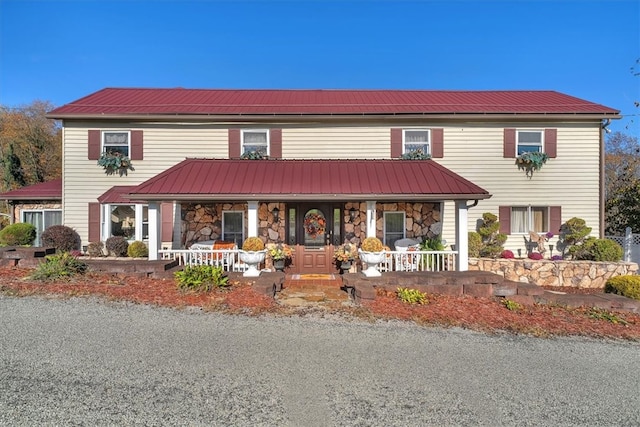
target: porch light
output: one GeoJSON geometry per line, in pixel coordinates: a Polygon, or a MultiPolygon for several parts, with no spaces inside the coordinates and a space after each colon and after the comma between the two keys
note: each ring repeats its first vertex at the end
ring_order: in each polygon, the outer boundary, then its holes
{"type": "Polygon", "coordinates": [[[349,211],[351,222],[354,222],[356,218],[357,214],[357,213],[356,209],[352,207],[349,211]]]}
{"type": "Polygon", "coordinates": [[[273,221],[277,223],[278,221],[279,223],[279,217],[280,211],[277,207],[275,208],[274,208],[272,212],[273,216],[273,221]]]}

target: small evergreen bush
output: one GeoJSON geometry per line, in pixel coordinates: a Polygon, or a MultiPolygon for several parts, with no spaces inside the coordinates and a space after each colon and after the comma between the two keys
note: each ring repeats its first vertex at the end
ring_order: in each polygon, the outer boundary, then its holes
{"type": "Polygon", "coordinates": [[[503,246],[507,239],[507,235],[505,234],[499,233],[500,225],[498,221],[498,217],[490,212],[487,212],[483,214],[482,224],[478,228],[478,232],[481,236],[482,244],[480,251],[480,256],[483,257],[497,258],[503,250],[503,246]]]}
{"type": "Polygon", "coordinates": [[[625,276],[617,276],[609,279],[605,285],[605,292],[612,293],[620,295],[637,300],[640,300],[640,276],[636,275],[627,275],[625,276]]]}
{"type": "Polygon", "coordinates": [[[68,252],[74,250],[79,250],[81,245],[81,239],[78,233],[70,227],[62,225],[53,225],[44,230],[41,237],[42,245],[46,247],[52,247],[59,251],[68,252]]]}
{"type": "Polygon", "coordinates": [[[26,223],[15,223],[8,226],[1,230],[0,231],[0,245],[5,246],[19,246],[32,245],[36,237],[36,229],[32,224],[26,223]]]}
{"type": "Polygon", "coordinates": [[[105,246],[109,254],[110,255],[118,257],[126,257],[129,245],[129,244],[125,237],[121,236],[111,236],[106,241],[105,246]]]}
{"type": "Polygon", "coordinates": [[[587,260],[605,262],[616,262],[621,260],[623,255],[623,249],[617,242],[607,239],[599,239],[591,237],[593,238],[587,238],[582,245],[570,247],[569,252],[575,260],[587,260]]]}
{"type": "Polygon", "coordinates": [[[92,242],[88,244],[87,251],[88,255],[92,257],[102,257],[105,255],[104,252],[104,246],[103,242],[99,241],[97,242],[92,242]]]}
{"type": "Polygon", "coordinates": [[[472,231],[473,232],[468,232],[468,253],[469,257],[473,257],[476,258],[480,257],[480,250],[482,246],[482,238],[480,234],[476,232],[472,231]]]}
{"type": "Polygon", "coordinates": [[[39,263],[37,267],[29,277],[34,280],[49,281],[65,279],[69,279],[77,275],[86,273],[87,268],[87,264],[77,258],[68,252],[61,252],[54,255],[50,255],[46,257],[44,262],[39,263]]]}
{"type": "Polygon", "coordinates": [[[175,272],[174,276],[177,281],[177,288],[182,291],[207,292],[215,287],[222,288],[229,286],[228,279],[222,267],[218,267],[206,265],[199,265],[195,266],[187,266],[181,271],[175,272]]]}
{"type": "Polygon", "coordinates": [[[149,253],[147,246],[143,242],[139,241],[134,241],[128,246],[127,253],[128,256],[134,258],[148,257],[149,253]]]}

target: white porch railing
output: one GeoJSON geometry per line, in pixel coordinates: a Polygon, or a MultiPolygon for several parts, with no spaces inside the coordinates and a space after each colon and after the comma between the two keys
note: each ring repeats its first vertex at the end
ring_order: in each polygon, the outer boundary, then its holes
{"type": "MultiPolygon", "coordinates": [[[[448,251],[385,251],[385,260],[376,266],[380,272],[400,271],[451,271],[455,270],[457,251],[446,250],[448,251]]],[[[220,266],[226,271],[245,271],[248,266],[239,259],[239,250],[225,250],[185,249],[181,250],[165,249],[159,251],[160,259],[171,260],[178,260],[179,265],[213,265],[220,266]]]]}

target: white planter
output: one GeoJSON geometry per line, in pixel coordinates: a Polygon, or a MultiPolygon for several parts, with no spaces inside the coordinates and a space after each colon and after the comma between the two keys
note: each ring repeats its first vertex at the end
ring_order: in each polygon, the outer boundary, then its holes
{"type": "Polygon", "coordinates": [[[382,274],[376,269],[376,265],[384,261],[385,256],[385,252],[368,252],[359,250],[359,254],[361,261],[365,263],[367,267],[363,272],[364,275],[368,277],[378,277],[382,274]]]}
{"type": "Polygon", "coordinates": [[[255,277],[259,276],[261,272],[258,267],[264,260],[266,255],[267,249],[260,251],[247,251],[239,250],[239,254],[240,260],[248,265],[248,268],[243,274],[244,277],[255,277]]]}

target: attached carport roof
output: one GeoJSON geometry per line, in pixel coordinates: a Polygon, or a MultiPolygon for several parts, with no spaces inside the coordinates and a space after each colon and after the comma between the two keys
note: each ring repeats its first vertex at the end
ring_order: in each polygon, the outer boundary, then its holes
{"type": "Polygon", "coordinates": [[[132,199],[156,201],[169,200],[265,200],[270,201],[293,200],[401,200],[405,199],[418,201],[439,200],[478,200],[492,197],[487,191],[431,160],[254,160],[232,159],[187,159],[135,187],[125,196],[132,199]]]}

